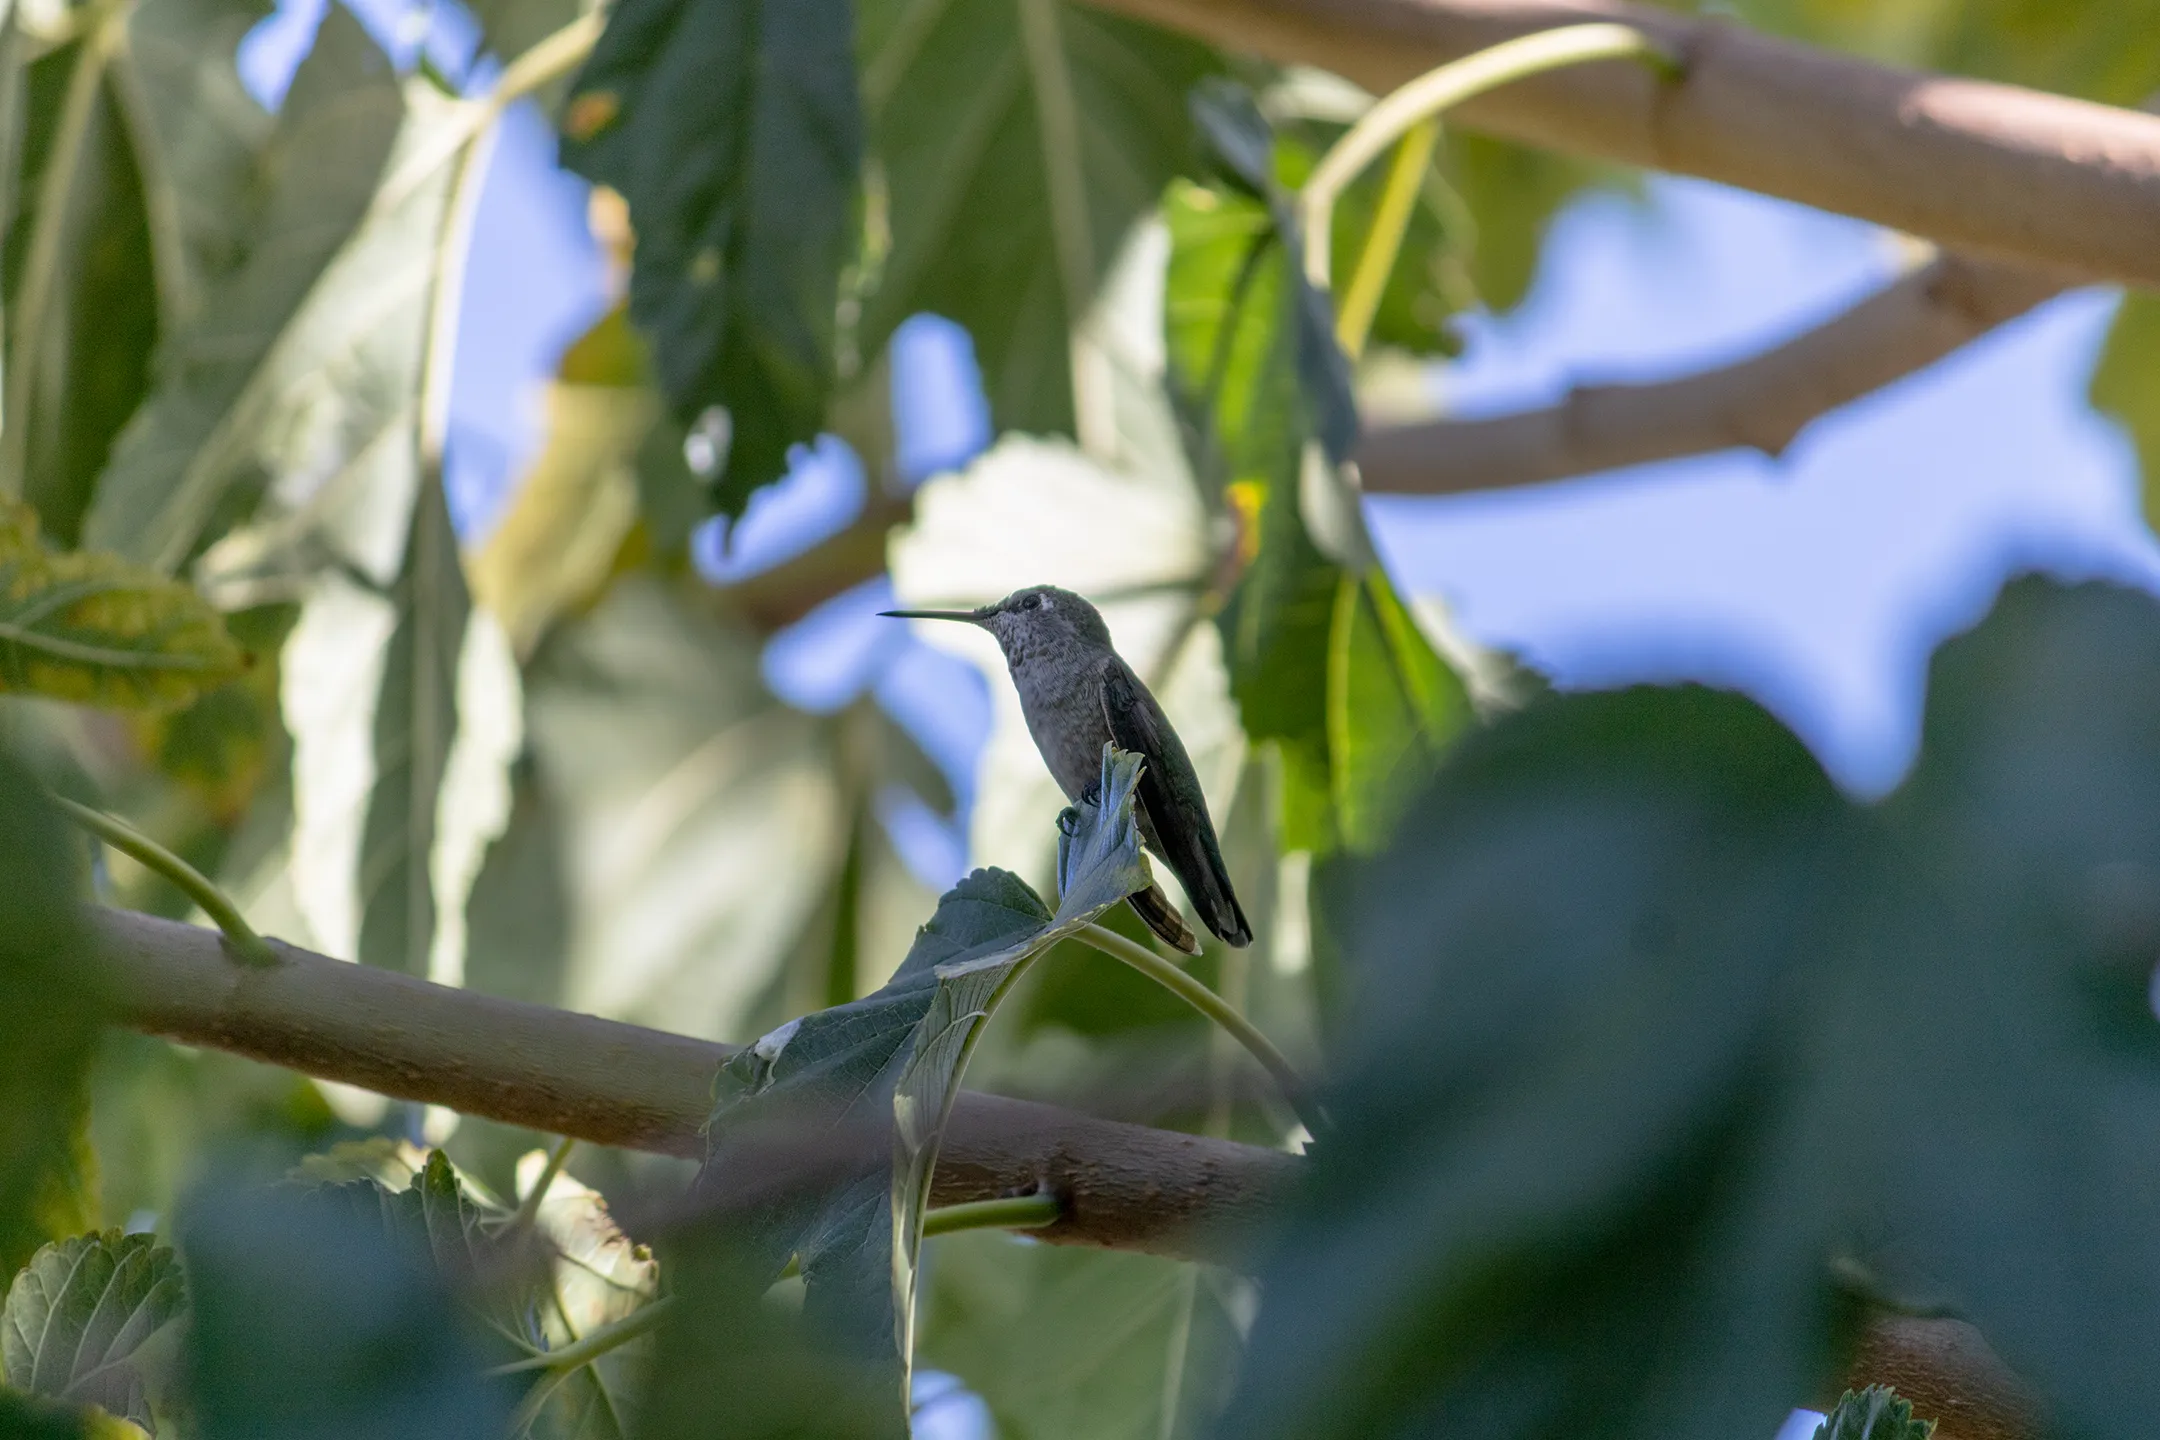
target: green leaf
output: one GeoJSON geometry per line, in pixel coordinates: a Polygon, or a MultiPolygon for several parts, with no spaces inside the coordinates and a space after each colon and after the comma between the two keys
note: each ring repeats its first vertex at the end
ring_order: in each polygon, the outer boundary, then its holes
{"type": "Polygon", "coordinates": [[[503,1268],[476,1238],[477,1212],[438,1153],[408,1190],[394,1195],[370,1180],[312,1190],[292,1186],[197,1196],[181,1220],[192,1308],[184,1349],[189,1394],[202,1434],[212,1440],[244,1436],[458,1440],[503,1433],[515,1392],[481,1377],[482,1368],[522,1354],[487,1326],[515,1320],[526,1272],[503,1268]]]}
{"type": "Polygon", "coordinates": [[[177,1256],[152,1236],[106,1231],[44,1246],[13,1282],[0,1317],[0,1376],[14,1389],[76,1405],[94,1405],[149,1429],[153,1396],[169,1382],[170,1347],[163,1332],[184,1313],[187,1295],[177,1256]]]}
{"type": "Polygon", "coordinates": [[[75,539],[93,486],[116,436],[144,394],[160,316],[141,176],[114,92],[109,32],[99,30],[27,65],[23,81],[22,172],[14,182],[19,199],[5,246],[7,343],[7,411],[19,420],[0,444],[0,492],[30,500],[62,540],[75,539]]]}
{"type": "Polygon", "coordinates": [[[93,963],[76,903],[84,890],[84,846],[28,772],[0,750],[0,992],[9,998],[0,1011],[0,1118],[0,1272],[12,1275],[49,1236],[48,1216],[76,1175],[76,1130],[85,1108],[85,1079],[94,1051],[101,1008],[95,995],[93,963]]]}
{"type": "Polygon", "coordinates": [[[1936,658],[1919,767],[1899,793],[1871,808],[1841,798],[1799,742],[1750,701],[1693,688],[1547,698],[1461,743],[1387,855],[1350,876],[1343,937],[1359,980],[1330,1106],[1340,1129],[1315,1151],[1312,1183],[1262,1280],[1266,1298],[1225,1433],[1321,1439],[1445,1428],[1452,1437],[1684,1440],[1764,1432],[1837,1371],[1835,1258],[1878,1251],[1898,1257],[1892,1298],[1945,1295],[2036,1388],[2062,1432],[2118,1440],[2147,1433],[2160,1391],[2140,1330],[2160,1302],[2160,1032],[2149,1001],[2160,906],[2160,606],[2122,590],[2019,582],[1989,619],[1936,658]]]}
{"type": "Polygon", "coordinates": [[[863,309],[861,349],[876,354],[899,322],[917,311],[932,311],[963,324],[973,338],[994,420],[1001,430],[1074,433],[1073,335],[1136,221],[1153,209],[1167,181],[1199,165],[1184,95],[1219,63],[1204,47],[1184,38],[1063,0],[866,0],[860,16],[865,102],[891,240],[863,309]]]}
{"type": "Polygon", "coordinates": [[[12,1440],[144,1440],[143,1431],[125,1421],[118,1420],[97,1409],[82,1409],[54,1404],[0,1387],[0,1434],[12,1440]]]}
{"type": "MultiPolygon", "coordinates": [[[[398,82],[383,54],[346,10],[330,8],[242,192],[251,203],[233,204],[234,186],[215,165],[207,165],[203,193],[246,218],[238,244],[210,218],[184,232],[201,235],[201,303],[160,343],[154,391],[116,443],[85,525],[86,542],[171,573],[187,560],[228,500],[245,511],[274,474],[287,485],[321,478],[344,457],[322,454],[339,430],[339,407],[320,395],[327,372],[346,384],[357,322],[422,327],[426,307],[412,303],[410,273],[356,275],[367,260],[347,252],[341,265],[343,294],[310,298],[369,211],[404,110],[398,82]],[[281,442],[300,453],[279,456],[281,442]]],[[[440,187],[421,186],[413,201],[395,208],[434,235],[440,187]]],[[[196,183],[192,165],[170,177],[175,187],[196,183]]]]}
{"type": "Polygon", "coordinates": [[[242,657],[217,612],[191,588],[105,553],[49,551],[42,542],[33,511],[0,500],[0,691],[33,694],[107,707],[156,708],[180,705],[234,677],[242,666],[242,657]]]}
{"type": "Polygon", "coordinates": [[[661,388],[686,423],[713,406],[726,407],[729,437],[717,502],[728,515],[740,515],[752,492],[785,473],[789,447],[816,437],[834,381],[834,346],[840,272],[855,250],[854,199],[862,146],[849,7],[845,0],[629,0],[617,7],[565,110],[564,164],[627,198],[638,241],[630,295],[632,317],[652,339],[661,388]]]}
{"type": "Polygon", "coordinates": [[[1524,299],[1535,277],[1545,234],[1561,208],[1591,185],[1626,183],[1611,170],[1574,157],[1458,129],[1449,129],[1444,136],[1447,173],[1471,220],[1467,265],[1472,286],[1485,307],[1496,312],[1511,310],[1524,299]]]}
{"type": "Polygon", "coordinates": [[[769,1224],[764,1243],[774,1271],[790,1252],[800,1257],[808,1313],[854,1353],[906,1368],[922,1217],[940,1142],[970,1051],[998,1004],[1031,960],[1148,882],[1132,811],[1141,760],[1105,746],[1100,805],[1081,805],[1061,826],[1059,869],[1062,900],[1054,913],[1021,881],[1003,870],[978,870],[948,893],[887,985],[869,997],[792,1021],[728,1061],[718,1080],[705,1184],[725,1187],[772,1167],[757,1158],[789,1124],[892,1133],[891,1164],[855,1162],[846,1180],[769,1224]]]}
{"type": "Polygon", "coordinates": [[[1911,1403],[1900,1398],[1888,1387],[1871,1385],[1858,1392],[1847,1390],[1815,1434],[1814,1440],[1929,1440],[1936,1427],[1934,1421],[1913,1419],[1911,1403]]]}
{"type": "Polygon", "coordinates": [[[1218,618],[1231,684],[1248,736],[1279,745],[1284,775],[1283,848],[1324,852],[1341,843],[1363,852],[1381,845],[1419,775],[1470,716],[1467,691],[1405,611],[1378,565],[1353,567],[1322,552],[1306,522],[1305,492],[1334,483],[1313,442],[1344,424],[1330,417],[1350,403],[1338,381],[1339,357],[1300,275],[1290,218],[1266,162],[1275,144],[1243,93],[1217,86],[1195,103],[1235,184],[1172,185],[1164,203],[1172,243],[1164,308],[1170,383],[1181,413],[1195,471],[1223,488],[1241,527],[1242,574],[1218,618]]]}
{"type": "Polygon", "coordinates": [[[2148,525],[2160,525],[2160,300],[2133,292],[2123,297],[2091,381],[2090,402],[2122,426],[2135,446],[2142,472],[2143,509],[2148,525]]]}
{"type": "Polygon", "coordinates": [[[1224,1273],[1152,1256],[1031,1243],[991,1231],[934,1240],[922,1328],[922,1362],[958,1376],[989,1405],[1002,1440],[1168,1440],[1199,1434],[1226,1397],[1241,1341],[1236,1315],[1245,1303],[1244,1282],[1224,1273]]]}

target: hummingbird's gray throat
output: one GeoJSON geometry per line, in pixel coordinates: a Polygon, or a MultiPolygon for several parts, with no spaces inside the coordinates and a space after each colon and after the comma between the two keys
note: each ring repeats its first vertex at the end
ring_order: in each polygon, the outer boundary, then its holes
{"type": "MultiPolygon", "coordinates": [[[[1078,801],[1098,779],[1104,743],[1144,756],[1146,762],[1139,788],[1136,819],[1143,843],[1177,875],[1209,930],[1231,946],[1250,944],[1251,932],[1230,883],[1200,785],[1184,747],[1152,694],[1115,650],[1101,614],[1083,597],[1055,586],[1033,586],[975,610],[899,610],[882,613],[896,617],[946,620],[977,625],[997,637],[1031,734],[1051,774],[1070,801],[1078,801]]],[[[1198,945],[1168,899],[1152,888],[1131,898],[1134,907],[1154,932],[1176,947],[1197,954],[1198,945]]]]}

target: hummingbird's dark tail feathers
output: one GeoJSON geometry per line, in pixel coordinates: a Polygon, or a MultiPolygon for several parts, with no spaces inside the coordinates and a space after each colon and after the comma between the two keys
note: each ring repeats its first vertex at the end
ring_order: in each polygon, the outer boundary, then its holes
{"type": "Polygon", "coordinates": [[[1198,956],[1201,952],[1201,943],[1186,924],[1179,910],[1157,883],[1151,882],[1147,888],[1128,897],[1129,904],[1153,933],[1169,945],[1188,955],[1198,956]]]}

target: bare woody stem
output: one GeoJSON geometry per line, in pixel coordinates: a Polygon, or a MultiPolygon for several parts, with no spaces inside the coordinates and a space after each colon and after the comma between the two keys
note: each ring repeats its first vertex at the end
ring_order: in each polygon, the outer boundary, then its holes
{"type": "Polygon", "coordinates": [[[1440,64],[1533,31],[1602,20],[1636,27],[1682,58],[1684,77],[1667,83],[1639,67],[1600,64],[1558,71],[1481,95],[1455,112],[1463,126],[1553,149],[1709,179],[1866,219],[1965,252],[2066,271],[2079,278],[2160,285],[2160,118],[2001,84],[1910,72],[1754,33],[1731,22],[1615,0],[1088,0],[1094,4],[1273,61],[1320,66],[1382,95],[1440,64]]]}
{"type": "Polygon", "coordinates": [[[1367,493],[1439,495],[1528,485],[1653,461],[1743,447],[1777,457],[1807,425],[1825,414],[1933,363],[1984,333],[2062,292],[2063,276],[1947,254],[1905,276],[1815,329],[1740,362],[1659,382],[1579,387],[1556,406],[1486,419],[1444,420],[1374,430],[1363,439],[1356,456],[1367,493]]]}

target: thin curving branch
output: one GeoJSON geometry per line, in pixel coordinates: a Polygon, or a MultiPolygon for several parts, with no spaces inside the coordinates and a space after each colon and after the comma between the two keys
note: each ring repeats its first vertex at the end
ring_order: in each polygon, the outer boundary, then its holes
{"type": "Polygon", "coordinates": [[[1808,424],[1825,414],[1921,369],[2066,289],[2066,278],[2026,268],[1946,254],[1875,293],[1821,326],[1746,360],[1661,382],[1577,387],[1557,406],[1482,420],[1445,419],[1378,430],[1365,437],[1357,455],[1366,492],[1431,495],[1501,489],[1732,448],[1749,448],[1776,458],[1808,424]]]}
{"type": "Polygon", "coordinates": [[[1239,52],[1330,69],[1382,95],[1442,63],[1531,31],[1587,22],[1616,21],[1643,29],[1684,60],[1684,75],[1666,82],[1627,62],[1608,62],[1545,75],[1483,95],[1457,112],[1463,125],[1545,147],[1701,177],[1874,221],[1963,252],[2060,270],[2079,278],[2160,286],[2160,117],[2005,85],[1916,73],[1761,35],[1721,19],[1692,17],[1622,0],[1088,0],[1102,8],[1162,24],[1239,52]]]}

